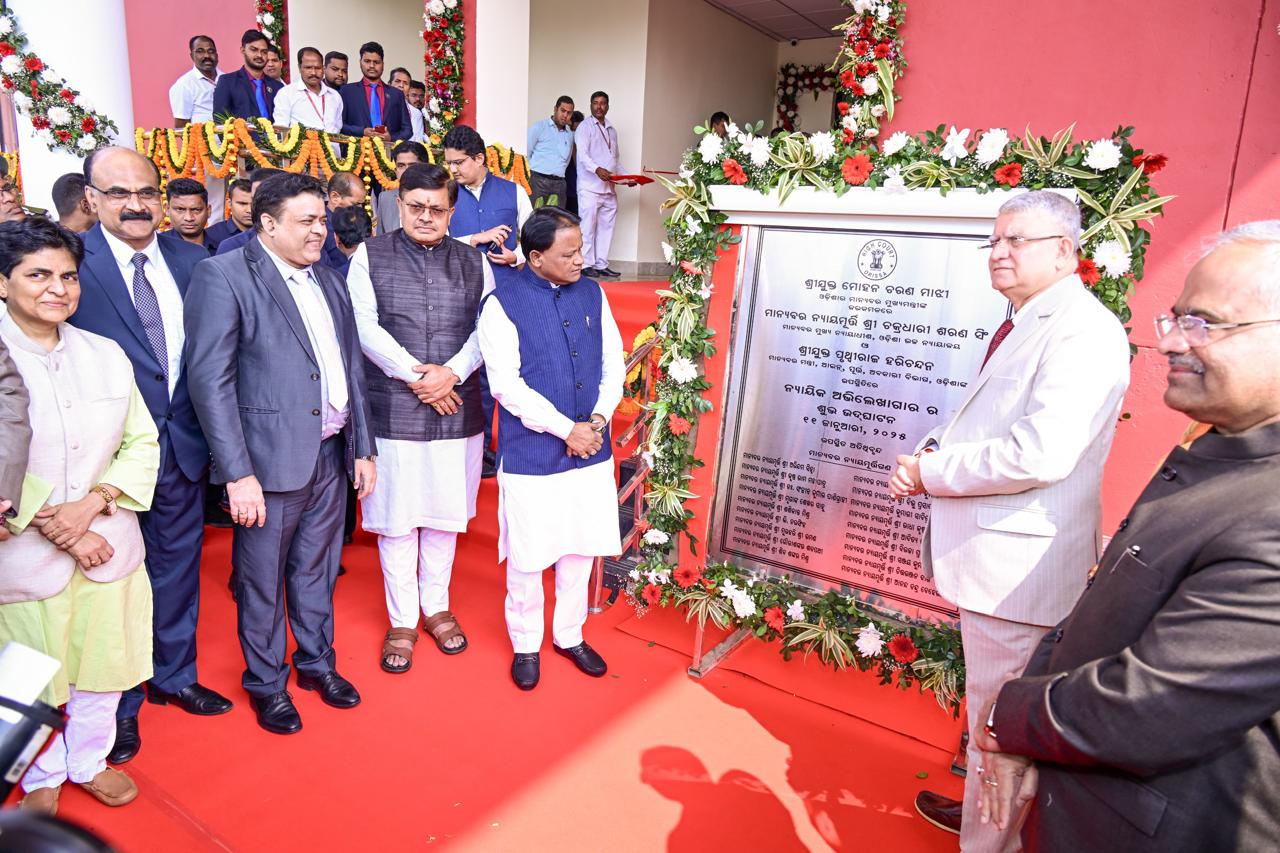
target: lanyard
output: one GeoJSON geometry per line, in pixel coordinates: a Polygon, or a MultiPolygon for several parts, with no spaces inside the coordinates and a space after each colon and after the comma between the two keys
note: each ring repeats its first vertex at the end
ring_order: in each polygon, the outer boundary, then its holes
{"type": "Polygon", "coordinates": [[[322,91],[320,102],[320,106],[318,109],[309,89],[304,88],[304,92],[309,102],[322,124],[325,120],[324,111],[326,94],[322,91]]]}
{"type": "Polygon", "coordinates": [[[607,150],[612,151],[610,140],[604,125],[597,121],[597,128],[605,142],[607,150]]]}

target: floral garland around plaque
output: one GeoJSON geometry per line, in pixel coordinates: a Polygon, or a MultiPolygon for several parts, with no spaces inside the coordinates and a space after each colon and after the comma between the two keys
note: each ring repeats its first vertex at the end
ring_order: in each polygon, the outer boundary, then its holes
{"type": "Polygon", "coordinates": [[[803,93],[813,92],[815,100],[819,92],[831,90],[835,83],[835,74],[829,69],[820,65],[798,65],[794,63],[786,63],[780,67],[778,81],[776,114],[780,126],[788,131],[796,130],[798,122],[798,99],[803,93]]]}
{"type": "Polygon", "coordinates": [[[443,137],[454,124],[465,104],[462,88],[464,32],[463,14],[460,0],[426,0],[424,11],[422,36],[425,47],[424,59],[427,71],[428,99],[425,112],[431,145],[438,146],[443,137]]]}
{"type": "Polygon", "coordinates": [[[287,0],[255,0],[257,27],[281,53],[283,63],[282,76],[285,82],[289,82],[289,51],[287,25],[287,0]]]}
{"type": "Polygon", "coordinates": [[[60,78],[55,79],[52,71],[37,54],[29,50],[27,37],[18,27],[16,17],[0,3],[0,84],[10,95],[17,110],[28,117],[34,130],[34,138],[51,149],[61,149],[81,157],[101,146],[109,145],[118,128],[110,119],[95,110],[89,100],[60,78]]]}
{"type": "Polygon", "coordinates": [[[799,649],[837,667],[878,668],[882,682],[931,689],[942,706],[956,710],[964,689],[964,668],[959,633],[949,628],[911,626],[867,616],[854,599],[835,592],[808,599],[788,582],[754,576],[729,564],[710,564],[700,570],[673,564],[677,536],[684,533],[694,554],[697,544],[688,531],[691,470],[704,464],[693,455],[697,418],[712,407],[698,363],[715,352],[714,331],[706,326],[706,305],[712,293],[710,274],[718,253],[737,240],[725,226],[726,216],[713,208],[709,188],[715,185],[741,185],[784,200],[799,186],[840,195],[857,186],[895,195],[917,189],[1001,191],[1016,187],[1073,189],[1081,200],[1084,229],[1078,273],[1094,295],[1123,321],[1129,320],[1128,298],[1142,274],[1149,233],[1138,224],[1155,218],[1173,197],[1156,195],[1149,178],[1165,166],[1166,158],[1132,146],[1130,127],[1118,128],[1111,136],[1091,141],[1073,140],[1073,125],[1046,139],[1027,132],[1019,139],[996,127],[977,134],[943,126],[921,134],[894,133],[877,146],[864,139],[849,141],[833,133],[760,135],[764,123],[742,129],[730,124],[727,139],[705,131],[699,145],[685,153],[677,180],[657,175],[673,196],[664,203],[668,236],[662,251],[675,270],[661,296],[657,333],[661,350],[654,401],[647,406],[651,437],[641,456],[649,470],[640,565],[631,575],[628,592],[638,609],[676,605],[701,624],[708,619],[723,627],[744,627],[763,640],[781,639],[784,657],[799,649]]]}

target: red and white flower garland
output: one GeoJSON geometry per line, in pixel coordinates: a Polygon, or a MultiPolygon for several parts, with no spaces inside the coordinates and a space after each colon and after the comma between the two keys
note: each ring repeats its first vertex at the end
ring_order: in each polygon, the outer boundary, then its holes
{"type": "Polygon", "coordinates": [[[283,80],[289,81],[289,55],[287,25],[287,0],[255,0],[257,27],[281,53],[283,80]]]}
{"type": "Polygon", "coordinates": [[[878,135],[881,122],[892,120],[896,96],[893,83],[901,77],[907,65],[902,50],[902,41],[899,31],[905,16],[906,0],[843,0],[854,12],[844,25],[844,39],[833,67],[838,73],[837,108],[840,114],[840,126],[846,143],[859,137],[872,138],[878,135]]]}
{"type": "Polygon", "coordinates": [[[436,146],[457,120],[465,104],[462,87],[464,30],[461,0],[426,0],[423,21],[424,59],[427,72],[426,86],[428,98],[425,114],[429,141],[436,146]]]}
{"type": "Polygon", "coordinates": [[[786,63],[780,67],[777,93],[778,99],[776,110],[779,125],[789,131],[795,130],[798,122],[797,103],[801,93],[827,91],[832,89],[835,83],[835,74],[823,65],[798,65],[794,63],[786,63]]]}

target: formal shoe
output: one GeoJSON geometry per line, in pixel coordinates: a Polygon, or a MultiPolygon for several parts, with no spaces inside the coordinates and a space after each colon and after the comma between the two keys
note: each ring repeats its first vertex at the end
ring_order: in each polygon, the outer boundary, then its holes
{"type": "Polygon", "coordinates": [[[922,791],[917,796],[914,803],[916,811],[928,822],[941,829],[954,834],[960,834],[962,807],[962,801],[951,799],[942,795],[927,791],[922,791]]]}
{"type": "Polygon", "coordinates": [[[360,703],[361,697],[353,685],[335,671],[331,670],[319,676],[312,676],[299,672],[297,676],[297,684],[300,689],[319,692],[322,699],[328,705],[338,708],[352,708],[360,703]]]}
{"type": "Polygon", "coordinates": [[[594,278],[599,277],[600,271],[596,269],[584,266],[581,271],[581,275],[594,278]]]}
{"type": "Polygon", "coordinates": [[[255,696],[251,698],[251,704],[256,714],[259,725],[268,731],[278,734],[291,734],[301,730],[302,722],[288,691],[280,691],[276,693],[261,697],[255,696]]]}
{"type": "Polygon", "coordinates": [[[337,575],[340,576],[344,575],[348,572],[343,565],[339,564],[337,575]]]}
{"type": "Polygon", "coordinates": [[[147,689],[147,702],[160,705],[173,704],[190,714],[205,716],[219,715],[230,711],[234,705],[229,699],[198,683],[194,683],[171,695],[152,686],[147,689]]]}
{"type": "Polygon", "coordinates": [[[56,815],[58,807],[61,786],[39,788],[26,794],[19,803],[19,809],[47,815],[51,817],[56,815]]]}
{"type": "Polygon", "coordinates": [[[586,643],[582,642],[576,646],[566,649],[553,645],[555,652],[566,657],[571,658],[582,672],[593,677],[603,677],[607,671],[607,665],[600,655],[586,643]]]}
{"type": "Polygon", "coordinates": [[[622,277],[620,273],[607,266],[597,271],[603,276],[618,278],[622,277]]]}
{"type": "Polygon", "coordinates": [[[140,749],[141,743],[137,715],[116,720],[116,735],[114,744],[106,759],[110,764],[121,764],[126,763],[136,756],[140,749]]]}
{"type": "Polygon", "coordinates": [[[131,778],[123,772],[112,768],[106,768],[97,774],[88,782],[79,784],[85,791],[104,804],[113,807],[123,806],[135,799],[138,793],[138,788],[131,778]]]}
{"type": "Polygon", "coordinates": [[[514,655],[511,671],[512,679],[521,690],[531,690],[538,684],[540,676],[539,653],[518,653],[514,655]]]}
{"type": "Polygon", "coordinates": [[[343,545],[348,545],[352,544],[353,540],[353,534],[344,534],[343,539],[343,545]]]}
{"type": "Polygon", "coordinates": [[[483,454],[482,473],[482,478],[492,478],[496,476],[497,470],[496,452],[490,449],[486,449],[483,454]]]}

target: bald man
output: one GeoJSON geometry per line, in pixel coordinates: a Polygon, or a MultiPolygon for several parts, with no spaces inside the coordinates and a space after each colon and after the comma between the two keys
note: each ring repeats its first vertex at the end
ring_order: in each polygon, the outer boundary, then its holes
{"type": "Polygon", "coordinates": [[[128,148],[112,147],[96,150],[84,163],[86,198],[100,221],[84,235],[85,257],[80,267],[81,299],[71,324],[118,342],[132,362],[137,384],[159,431],[161,462],[152,510],[139,516],[154,601],[153,676],[145,691],[142,684],[123,695],[117,713],[116,740],[107,760],[117,764],[129,761],[141,748],[138,714],[144,695],[153,704],[173,704],[194,715],[215,715],[230,711],[232,702],[197,682],[195,638],[198,612],[199,568],[203,535],[203,496],[208,473],[209,450],[190,399],[183,356],[183,302],[194,266],[209,256],[203,248],[178,239],[157,239],[157,228],[164,218],[158,172],[149,160],[128,148]]]}
{"type": "Polygon", "coordinates": [[[348,261],[335,241],[333,222],[333,211],[350,206],[364,206],[369,198],[363,178],[353,173],[340,171],[334,173],[327,186],[326,209],[326,222],[328,230],[322,252],[322,262],[334,269],[345,269],[348,261]]]}

